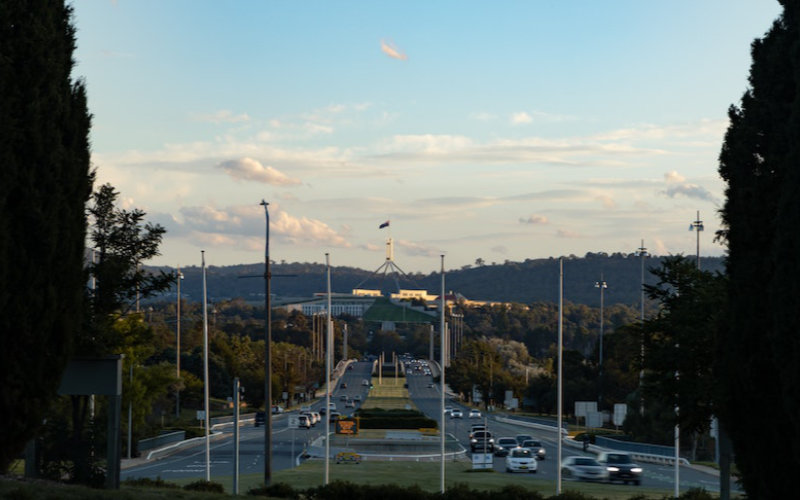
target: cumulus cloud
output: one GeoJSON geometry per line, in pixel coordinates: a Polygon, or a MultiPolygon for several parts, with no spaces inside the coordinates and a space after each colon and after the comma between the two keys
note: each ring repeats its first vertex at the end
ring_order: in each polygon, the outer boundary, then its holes
{"type": "Polygon", "coordinates": [[[242,158],[223,162],[218,165],[228,174],[236,180],[251,180],[278,186],[295,185],[302,184],[299,180],[291,178],[270,166],[264,166],[256,160],[249,158],[242,158]]]}
{"type": "Polygon", "coordinates": [[[339,247],[351,247],[350,243],[333,229],[323,222],[318,220],[305,217],[295,217],[282,210],[277,210],[276,213],[271,215],[270,222],[270,230],[290,242],[297,243],[303,243],[324,244],[339,247]]]}
{"type": "Polygon", "coordinates": [[[213,113],[207,114],[199,114],[194,116],[194,120],[202,122],[219,123],[236,123],[248,121],[250,118],[245,112],[237,115],[229,110],[220,110],[213,113]]]}
{"type": "Polygon", "coordinates": [[[402,60],[406,60],[408,59],[407,55],[398,49],[392,41],[381,40],[381,50],[388,56],[395,59],[402,60]]]}
{"type": "Polygon", "coordinates": [[[670,183],[675,183],[673,182],[681,183],[685,182],[686,178],[678,173],[678,172],[674,170],[664,174],[665,182],[670,183]]]}
{"type": "MultiPolygon", "coordinates": [[[[263,207],[256,205],[221,207],[204,206],[184,207],[180,210],[182,217],[182,225],[186,232],[191,233],[196,240],[209,244],[247,247],[251,246],[247,239],[252,238],[263,246],[264,212],[263,207]]],[[[351,247],[350,243],[339,233],[320,220],[304,217],[296,217],[283,210],[276,204],[270,204],[270,233],[275,237],[287,242],[300,244],[327,245],[338,247],[351,247]]]]}
{"type": "Polygon", "coordinates": [[[686,183],[682,184],[669,185],[664,192],[668,197],[673,198],[680,196],[684,196],[688,198],[714,202],[715,204],[717,202],[716,198],[706,189],[701,186],[693,184],[686,183]]]}
{"type": "Polygon", "coordinates": [[[527,112],[517,112],[512,114],[511,119],[511,123],[515,125],[532,123],[533,119],[527,112]]]}
{"type": "Polygon", "coordinates": [[[525,224],[547,224],[548,220],[546,216],[540,215],[532,214],[527,217],[520,217],[518,222],[525,224]]]}

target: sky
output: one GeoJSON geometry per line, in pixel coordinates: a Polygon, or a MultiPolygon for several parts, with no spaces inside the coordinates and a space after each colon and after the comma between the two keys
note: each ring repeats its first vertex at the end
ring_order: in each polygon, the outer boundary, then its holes
{"type": "Polygon", "coordinates": [[[90,145],[98,184],[111,183],[120,193],[120,206],[147,211],[147,220],[166,227],[160,255],[148,265],[199,266],[202,249],[210,266],[263,262],[266,219],[262,199],[269,203],[271,259],[277,262],[324,262],[373,270],[385,262],[387,238],[393,238],[395,263],[406,272],[437,272],[443,254],[447,270],[469,265],[604,252],[632,253],[643,243],[653,255],[694,254],[697,234],[688,229],[699,213],[705,229],[700,235],[701,255],[722,255],[725,249],[713,241],[725,195],[717,160],[728,122],[727,112],[747,90],[751,41],[764,35],[781,11],[774,0],[444,1],[78,0],[73,3],[77,40],[73,77],[85,79],[93,122],[90,145]]]}

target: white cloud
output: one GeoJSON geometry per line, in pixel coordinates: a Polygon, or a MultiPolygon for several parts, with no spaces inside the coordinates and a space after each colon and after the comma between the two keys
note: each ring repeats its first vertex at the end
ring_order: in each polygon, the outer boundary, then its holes
{"type": "Polygon", "coordinates": [[[718,201],[708,190],[700,186],[693,184],[685,183],[683,184],[677,184],[668,186],[664,192],[669,198],[674,198],[678,196],[683,196],[688,198],[709,201],[717,203],[718,201]]]}
{"type": "Polygon", "coordinates": [[[352,245],[348,241],[322,221],[305,217],[295,217],[282,210],[277,210],[270,218],[270,230],[292,243],[304,243],[323,244],[338,247],[349,247],[352,245]]]}
{"type": "Polygon", "coordinates": [[[528,218],[522,217],[519,218],[519,222],[525,224],[548,224],[548,219],[546,216],[533,214],[526,217],[528,218]]]}
{"type": "Polygon", "coordinates": [[[290,178],[284,174],[270,166],[264,167],[259,161],[249,158],[242,158],[237,160],[231,160],[223,162],[219,165],[228,175],[237,180],[251,180],[278,186],[295,185],[302,184],[299,180],[290,178]]]}
{"type": "Polygon", "coordinates": [[[511,123],[515,125],[532,123],[533,119],[527,112],[517,112],[512,114],[511,119],[511,123]]]}
{"type": "Polygon", "coordinates": [[[676,182],[681,183],[685,182],[686,178],[678,173],[677,171],[673,170],[664,174],[665,182],[670,183],[676,182]]]}
{"type": "Polygon", "coordinates": [[[395,59],[402,60],[407,60],[408,58],[406,54],[405,54],[396,47],[392,41],[381,40],[381,50],[388,56],[395,59]]]}

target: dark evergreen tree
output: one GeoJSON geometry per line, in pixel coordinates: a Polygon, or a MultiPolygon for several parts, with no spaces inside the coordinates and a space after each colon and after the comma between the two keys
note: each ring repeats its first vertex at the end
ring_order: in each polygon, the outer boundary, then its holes
{"type": "Polygon", "coordinates": [[[83,82],[71,80],[75,32],[70,20],[72,11],[60,0],[29,2],[21,0],[5,0],[0,8],[0,281],[0,340],[3,347],[0,351],[0,414],[4,423],[0,428],[0,470],[5,470],[41,424],[45,410],[55,394],[76,333],[80,328],[86,277],[83,271],[85,230],[85,205],[91,191],[89,136],[90,121],[83,82]]]}
{"type": "Polygon", "coordinates": [[[745,490],[751,498],[782,498],[797,490],[794,477],[800,445],[800,437],[796,431],[800,426],[800,335],[800,262],[797,258],[800,248],[800,102],[797,97],[800,86],[800,5],[797,1],[781,0],[784,10],[764,38],[753,41],[749,88],[742,97],[740,106],[729,109],[730,123],[721,152],[719,172],[727,183],[726,201],[722,214],[726,229],[721,236],[727,239],[729,250],[727,269],[729,277],[729,320],[717,346],[719,370],[726,383],[720,395],[720,420],[730,435],[745,490]],[[764,450],[785,450],[784,454],[764,450]]]}

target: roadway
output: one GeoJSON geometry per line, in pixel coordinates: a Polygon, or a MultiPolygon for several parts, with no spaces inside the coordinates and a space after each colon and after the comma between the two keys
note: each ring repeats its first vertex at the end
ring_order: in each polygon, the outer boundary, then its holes
{"type": "MultiPolygon", "coordinates": [[[[557,446],[555,431],[533,429],[525,425],[497,421],[493,415],[479,419],[466,418],[470,407],[448,399],[445,405],[462,409],[465,418],[445,418],[444,431],[455,436],[469,453],[469,431],[472,424],[486,422],[495,438],[528,434],[541,441],[547,451],[547,459],[538,462],[538,473],[527,475],[530,480],[556,480],[557,446]]],[[[203,478],[205,468],[205,448],[202,444],[182,449],[162,459],[123,469],[121,479],[139,477],[160,478],[167,481],[187,477],[203,478]]],[[[313,441],[324,434],[325,428],[324,420],[310,429],[289,429],[287,414],[273,416],[272,472],[293,467],[301,461],[303,452],[313,441]]],[[[342,415],[351,415],[355,408],[344,408],[345,399],[360,395],[363,402],[368,393],[372,362],[358,362],[351,364],[352,368],[345,371],[332,395],[331,400],[342,415]]],[[[264,470],[264,428],[251,425],[240,426],[240,474],[261,474],[264,470]]],[[[409,373],[407,379],[412,400],[421,411],[441,424],[439,386],[431,381],[433,377],[419,373],[409,373]]],[[[215,439],[210,446],[211,476],[232,475],[233,451],[232,426],[222,429],[222,436],[215,439]]],[[[709,491],[719,492],[719,481],[717,476],[689,467],[680,467],[681,492],[691,488],[704,488],[709,491]]],[[[668,465],[642,464],[644,470],[642,480],[644,486],[669,490],[673,488],[674,468],[668,465]]],[[[577,455],[596,456],[580,449],[563,446],[562,456],[577,455]]],[[[493,466],[498,473],[505,473],[504,458],[494,457],[493,466]]],[[[326,405],[324,397],[311,404],[312,410],[317,411],[326,405]]],[[[732,492],[741,491],[732,483],[732,492]]]]}

